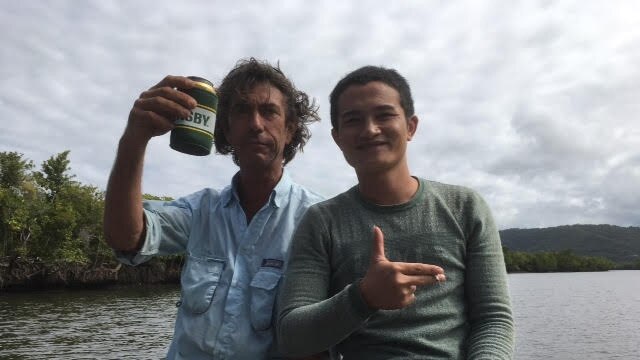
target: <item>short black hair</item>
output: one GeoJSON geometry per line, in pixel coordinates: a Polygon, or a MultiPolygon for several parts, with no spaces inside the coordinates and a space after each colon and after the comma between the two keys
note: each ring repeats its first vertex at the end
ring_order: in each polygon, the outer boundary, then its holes
{"type": "Polygon", "coordinates": [[[378,66],[364,66],[348,74],[337,83],[330,95],[330,110],[331,124],[334,129],[338,130],[338,100],[341,94],[351,85],[365,85],[371,82],[378,81],[383,83],[395,89],[399,93],[400,99],[400,104],[404,111],[407,119],[414,115],[414,105],[409,84],[406,79],[395,70],[378,66]]]}
{"type": "Polygon", "coordinates": [[[239,165],[233,149],[224,135],[229,128],[229,115],[230,107],[234,100],[243,97],[256,86],[262,84],[269,84],[281,91],[285,99],[285,120],[288,128],[294,129],[291,142],[284,147],[284,161],[285,165],[294,158],[298,150],[302,151],[304,146],[311,136],[308,125],[319,120],[318,107],[313,99],[310,100],[307,94],[297,89],[281,70],[278,65],[274,66],[265,61],[259,61],[254,58],[240,60],[223,80],[217,91],[219,99],[214,134],[214,141],[217,152],[221,154],[232,154],[234,162],[239,165]]]}

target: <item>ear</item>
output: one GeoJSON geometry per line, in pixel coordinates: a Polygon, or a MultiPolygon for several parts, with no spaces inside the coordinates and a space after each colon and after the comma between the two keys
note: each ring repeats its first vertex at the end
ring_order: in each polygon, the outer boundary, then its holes
{"type": "Polygon", "coordinates": [[[415,135],[417,128],[419,120],[417,116],[413,114],[407,121],[408,132],[407,141],[411,141],[412,137],[415,135]]]}

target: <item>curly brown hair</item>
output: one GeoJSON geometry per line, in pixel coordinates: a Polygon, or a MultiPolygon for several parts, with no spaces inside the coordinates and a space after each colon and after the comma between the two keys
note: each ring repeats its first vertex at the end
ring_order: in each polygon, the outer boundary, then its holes
{"type": "Polygon", "coordinates": [[[286,100],[286,110],[285,119],[287,126],[295,130],[291,142],[285,145],[284,152],[284,166],[294,158],[298,150],[302,151],[304,146],[311,137],[308,125],[319,120],[318,107],[313,99],[310,100],[307,94],[295,88],[294,84],[284,75],[278,65],[273,66],[266,62],[257,61],[254,57],[247,60],[240,60],[232,70],[226,76],[217,90],[219,100],[218,105],[214,135],[216,151],[221,154],[232,154],[234,162],[239,165],[238,160],[232,147],[227,140],[225,133],[229,128],[229,113],[232,102],[236,97],[243,97],[256,85],[268,83],[281,91],[286,100]]]}

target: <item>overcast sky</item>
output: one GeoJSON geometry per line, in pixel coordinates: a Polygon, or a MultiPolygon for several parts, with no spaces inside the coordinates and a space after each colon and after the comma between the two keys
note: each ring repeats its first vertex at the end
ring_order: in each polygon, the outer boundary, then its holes
{"type": "MultiPolygon", "coordinates": [[[[433,180],[473,187],[487,200],[501,229],[543,227],[578,223],[640,226],[640,1],[266,1],[252,6],[238,1],[3,1],[0,17],[0,151],[18,151],[39,165],[48,157],[69,149],[72,171],[80,182],[104,189],[129,110],[138,95],[168,74],[202,76],[217,84],[238,60],[252,56],[278,64],[296,85],[318,101],[323,121],[312,127],[313,136],[305,151],[288,166],[295,180],[329,197],[356,184],[355,176],[330,137],[328,93],[343,75],[366,64],[395,68],[410,81],[420,121],[417,134],[408,147],[411,173],[433,180]]],[[[147,153],[143,190],[147,193],[177,197],[206,187],[223,188],[237,169],[229,156],[192,157],[170,150],[168,136],[153,139],[147,153]]]]}

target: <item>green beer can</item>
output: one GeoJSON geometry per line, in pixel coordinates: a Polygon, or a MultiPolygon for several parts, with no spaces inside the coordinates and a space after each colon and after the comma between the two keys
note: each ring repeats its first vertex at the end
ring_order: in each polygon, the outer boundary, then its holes
{"type": "Polygon", "coordinates": [[[170,135],[170,147],[175,150],[191,155],[202,156],[209,155],[212,147],[218,100],[215,88],[211,82],[203,78],[194,76],[187,77],[196,82],[196,86],[190,89],[179,89],[183,92],[196,99],[197,105],[191,112],[190,116],[185,119],[179,119],[174,122],[175,126],[170,135]]]}

